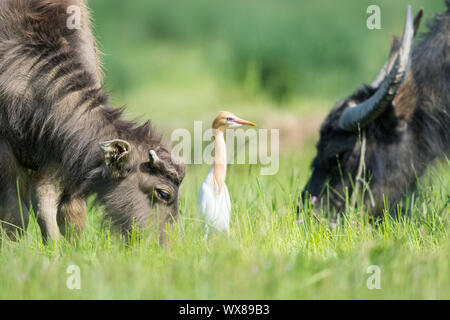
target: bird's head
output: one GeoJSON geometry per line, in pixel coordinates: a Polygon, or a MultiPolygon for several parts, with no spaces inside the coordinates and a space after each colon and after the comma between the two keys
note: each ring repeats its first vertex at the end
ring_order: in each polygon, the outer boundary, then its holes
{"type": "Polygon", "coordinates": [[[238,117],[232,113],[227,111],[221,111],[218,116],[214,119],[212,126],[213,129],[221,130],[225,130],[229,128],[236,128],[245,125],[252,126],[256,126],[256,124],[250,121],[245,120],[238,117]]]}

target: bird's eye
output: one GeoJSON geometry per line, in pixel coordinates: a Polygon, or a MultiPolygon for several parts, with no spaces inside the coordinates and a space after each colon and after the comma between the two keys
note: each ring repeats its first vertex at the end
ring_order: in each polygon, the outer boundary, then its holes
{"type": "Polygon", "coordinates": [[[167,192],[161,189],[156,189],[156,192],[160,198],[166,201],[168,201],[170,198],[170,194],[167,192]]]}
{"type": "Polygon", "coordinates": [[[233,118],[231,117],[226,117],[226,120],[229,121],[233,120],[233,118]]]}

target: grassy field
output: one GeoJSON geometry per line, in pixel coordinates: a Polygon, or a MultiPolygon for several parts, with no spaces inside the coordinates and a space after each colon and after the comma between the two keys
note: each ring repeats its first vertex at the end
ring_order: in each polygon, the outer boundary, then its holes
{"type": "Polygon", "coordinates": [[[364,81],[370,82],[383,64],[389,51],[390,35],[401,33],[407,3],[411,3],[415,11],[424,6],[426,17],[443,9],[443,1],[338,1],[227,1],[218,5],[206,0],[176,2],[170,7],[163,0],[97,0],[90,1],[95,22],[95,32],[104,53],[106,89],[111,92],[113,105],[127,105],[130,117],[151,118],[168,138],[174,128],[192,128],[194,120],[203,120],[205,128],[220,109],[226,109],[255,122],[262,128],[279,128],[281,140],[280,171],[274,176],[260,176],[259,165],[230,165],[227,180],[232,203],[231,232],[229,237],[217,235],[205,243],[203,226],[194,208],[197,192],[208,170],[207,165],[189,165],[183,188],[180,223],[171,230],[167,247],[160,247],[154,234],[134,238],[128,246],[112,231],[102,224],[102,208],[90,205],[86,230],[78,240],[43,245],[38,226],[33,219],[26,235],[18,242],[0,241],[0,299],[339,299],[450,299],[450,293],[450,162],[435,163],[420,180],[418,191],[406,199],[412,209],[403,218],[393,218],[387,211],[383,220],[370,222],[362,210],[350,210],[332,227],[328,221],[317,222],[309,208],[304,208],[298,221],[295,211],[295,200],[310,174],[309,166],[315,152],[318,125],[335,100],[349,93],[364,81]],[[369,4],[379,4],[382,9],[382,30],[369,31],[365,26],[366,9],[369,4]],[[68,268],[72,265],[79,266],[81,275],[81,288],[73,291],[67,288],[68,268]],[[381,289],[370,290],[367,286],[369,265],[380,267],[381,289]]]}
{"type": "Polygon", "coordinates": [[[307,209],[301,214],[302,224],[296,220],[294,205],[297,192],[305,180],[303,172],[309,159],[299,153],[283,158],[280,173],[276,176],[260,176],[257,166],[234,166],[230,168],[228,183],[233,206],[230,237],[216,236],[206,243],[203,238],[204,230],[193,205],[198,187],[207,167],[190,168],[184,187],[184,194],[181,205],[182,217],[180,225],[170,232],[168,247],[160,247],[156,238],[150,234],[142,240],[133,240],[129,248],[115,235],[101,225],[101,210],[91,207],[86,233],[74,243],[63,241],[56,246],[43,244],[36,224],[32,223],[26,237],[18,242],[2,242],[0,254],[0,298],[87,299],[226,299],[234,298],[283,299],[363,299],[390,298],[409,299],[450,298],[450,268],[449,216],[450,172],[448,162],[431,169],[415,198],[411,215],[400,219],[387,216],[381,222],[369,223],[358,210],[349,213],[333,228],[324,220],[320,225],[307,209]],[[70,265],[79,265],[81,274],[81,290],[70,290],[65,286],[69,276],[66,272],[70,265]],[[381,268],[381,290],[369,290],[366,285],[369,275],[366,270],[371,264],[381,268]]]}

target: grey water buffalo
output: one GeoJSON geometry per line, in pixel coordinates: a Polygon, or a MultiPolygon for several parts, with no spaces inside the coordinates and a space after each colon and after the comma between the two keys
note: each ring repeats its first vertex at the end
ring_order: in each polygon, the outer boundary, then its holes
{"type": "Polygon", "coordinates": [[[123,119],[123,110],[109,107],[107,96],[102,88],[102,73],[94,38],[91,31],[89,12],[83,0],[1,0],[0,5],[0,152],[0,217],[2,229],[12,236],[27,225],[29,208],[33,207],[44,238],[56,239],[70,227],[78,231],[84,228],[86,213],[86,197],[96,195],[99,202],[104,206],[107,216],[124,234],[128,234],[133,225],[145,228],[148,224],[160,226],[177,220],[179,213],[179,198],[180,188],[185,172],[184,164],[171,156],[170,148],[148,122],[142,125],[123,119]],[[69,28],[67,22],[70,17],[70,5],[79,8],[81,22],[79,28],[69,28]]]}
{"type": "MultiPolygon", "coordinates": [[[[316,157],[312,163],[312,174],[303,191],[303,200],[308,201],[313,197],[315,203],[341,213],[346,204],[345,193],[355,199],[361,196],[369,211],[376,215],[381,212],[387,200],[391,208],[401,202],[407,192],[415,189],[417,180],[432,160],[448,156],[450,145],[450,10],[436,15],[431,22],[427,33],[420,35],[417,45],[413,44],[416,30],[419,26],[422,11],[413,22],[411,8],[408,7],[405,27],[402,37],[393,39],[390,57],[374,82],[369,85],[364,85],[349,97],[337,103],[321,125],[316,157]],[[362,195],[354,197],[363,187],[368,190],[362,195]]],[[[450,0],[445,2],[450,9],[450,0]]]]}

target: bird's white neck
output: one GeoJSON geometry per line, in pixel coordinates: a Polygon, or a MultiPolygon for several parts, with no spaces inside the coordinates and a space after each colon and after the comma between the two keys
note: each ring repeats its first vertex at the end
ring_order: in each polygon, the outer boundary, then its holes
{"type": "Polygon", "coordinates": [[[214,130],[214,139],[215,153],[213,166],[214,170],[214,179],[217,185],[217,192],[220,193],[225,183],[226,173],[227,162],[226,147],[223,130],[214,130]]]}

